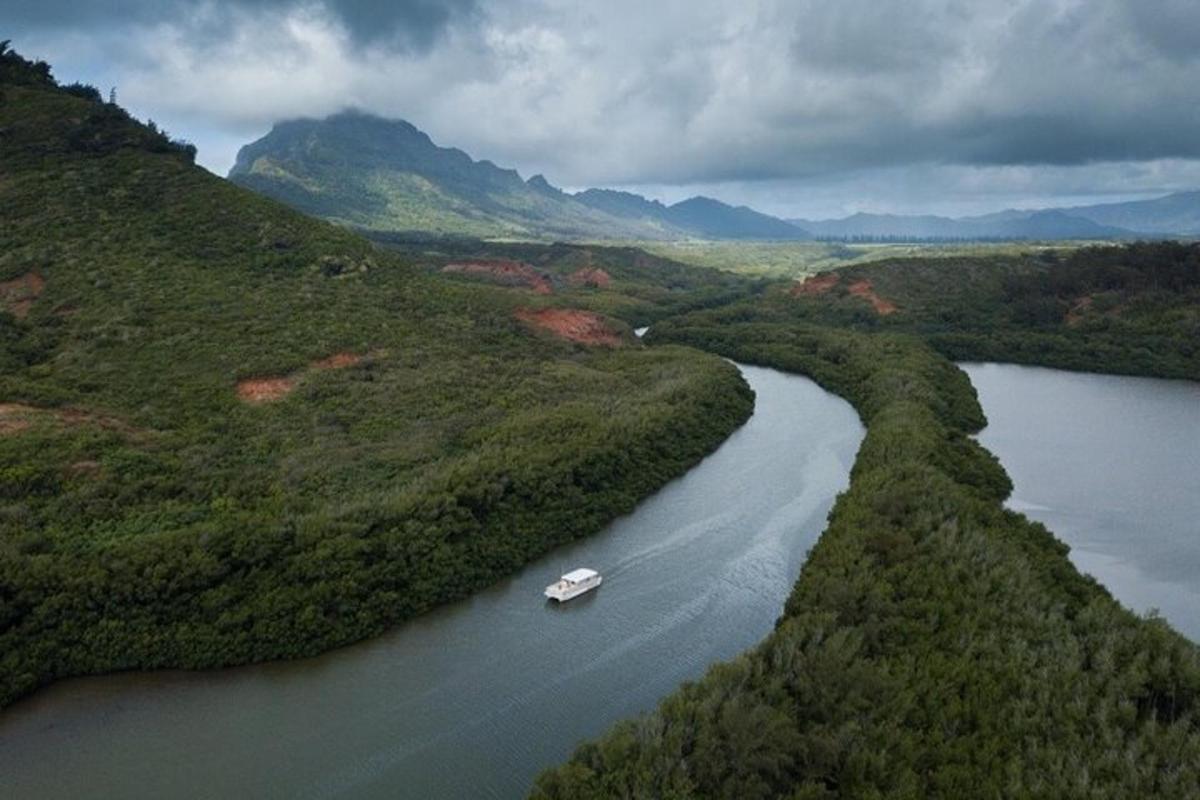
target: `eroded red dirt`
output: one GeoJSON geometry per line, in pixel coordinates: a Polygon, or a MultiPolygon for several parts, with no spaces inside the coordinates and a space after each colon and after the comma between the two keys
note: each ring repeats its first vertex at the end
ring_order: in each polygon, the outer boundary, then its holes
{"type": "Polygon", "coordinates": [[[39,417],[50,417],[64,425],[72,426],[91,425],[129,435],[146,433],[119,419],[79,408],[41,408],[20,403],[1,403],[0,408],[0,435],[17,433],[30,428],[39,417]]]}
{"type": "Polygon", "coordinates": [[[519,309],[514,313],[522,321],[574,342],[590,345],[619,346],[623,343],[621,337],[600,314],[574,309],[545,308],[543,309],[519,309]]]}
{"type": "Polygon", "coordinates": [[[840,277],[837,273],[821,273],[808,277],[804,282],[793,285],[790,291],[793,296],[812,296],[825,294],[838,284],[840,277]]]}
{"type": "Polygon", "coordinates": [[[535,269],[530,265],[522,262],[505,259],[487,259],[448,264],[444,267],[441,272],[482,276],[502,285],[513,286],[523,286],[532,289],[535,293],[548,295],[553,293],[553,287],[548,277],[535,269]]]}
{"type": "Polygon", "coordinates": [[[8,281],[0,282],[0,300],[6,309],[16,317],[22,319],[28,315],[34,301],[43,293],[45,286],[45,279],[35,272],[30,272],[8,281]]]}
{"type": "MultiPolygon", "coordinates": [[[[266,376],[243,379],[236,384],[236,392],[240,400],[251,404],[260,404],[272,402],[281,399],[291,393],[305,374],[306,369],[288,375],[266,376]]],[[[309,362],[308,370],[335,370],[347,368],[361,363],[367,356],[347,351],[339,351],[321,359],[309,362]]],[[[387,351],[373,351],[369,355],[378,355],[387,351]]]]}
{"type": "Polygon", "coordinates": [[[611,281],[611,277],[607,272],[602,269],[596,268],[583,268],[571,274],[568,278],[568,282],[574,286],[588,286],[601,289],[609,288],[611,281]]]}
{"type": "Polygon", "coordinates": [[[887,316],[894,313],[898,310],[895,304],[881,297],[874,292],[872,282],[864,279],[854,282],[847,287],[847,291],[852,295],[864,298],[870,302],[878,314],[887,316]]]}
{"type": "Polygon", "coordinates": [[[295,387],[295,379],[285,376],[276,376],[245,379],[238,382],[236,389],[238,397],[243,401],[253,404],[259,404],[279,400],[293,391],[295,387]]]}
{"type": "Polygon", "coordinates": [[[33,418],[38,410],[32,407],[19,404],[6,403],[0,405],[0,435],[14,434],[27,429],[32,425],[33,418]]]}
{"type": "Polygon", "coordinates": [[[320,370],[335,369],[341,369],[356,365],[362,362],[363,356],[349,352],[337,352],[325,358],[315,361],[310,364],[311,368],[320,370]]]}

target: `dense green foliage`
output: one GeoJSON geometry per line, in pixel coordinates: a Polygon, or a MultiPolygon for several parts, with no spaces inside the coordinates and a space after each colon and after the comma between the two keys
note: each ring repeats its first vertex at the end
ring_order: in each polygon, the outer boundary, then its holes
{"type": "Polygon", "coordinates": [[[1082,370],[1200,379],[1200,244],[1161,242],[1112,247],[1091,247],[1060,254],[1050,251],[1032,255],[951,259],[902,259],[842,269],[838,284],[825,294],[796,297],[779,294],[771,300],[776,312],[796,318],[867,331],[899,331],[916,333],[953,360],[993,360],[1036,364],[1082,370]],[[881,316],[847,288],[865,279],[875,292],[898,307],[895,314],[881,316]]]}
{"type": "MultiPolygon", "coordinates": [[[[640,248],[557,243],[547,245],[521,242],[489,242],[461,238],[424,241],[373,232],[370,238],[403,255],[414,264],[436,271],[453,262],[474,259],[508,259],[527,264],[548,278],[553,288],[553,296],[540,299],[540,303],[585,308],[617,317],[636,327],[650,324],[665,317],[703,308],[718,306],[762,293],[764,282],[714,270],[693,268],[670,259],[653,255],[640,248]],[[578,284],[572,279],[581,271],[602,271],[610,283],[604,288],[578,284]]],[[[474,281],[479,279],[465,276],[459,280],[474,281]]]]}
{"type": "Polygon", "coordinates": [[[347,231],[303,216],[191,166],[188,154],[87,91],[57,89],[48,70],[7,53],[0,62],[0,474],[0,706],[56,677],[127,668],[200,667],[308,654],[375,633],[391,623],[481,587],[559,543],[593,532],[707,453],[749,415],[753,397],[735,369],[718,358],[682,348],[643,349],[625,330],[626,347],[589,349],[529,330],[512,313],[537,296],[437,278],[347,231]],[[238,398],[239,381],[262,377],[291,382],[291,394],[254,405],[238,398]],[[340,352],[343,368],[322,368],[321,361],[340,352]]]}
{"type": "Polygon", "coordinates": [[[1045,528],[1001,507],[1010,483],[995,459],[967,435],[984,423],[967,376],[914,337],[853,333],[809,326],[747,303],[659,323],[650,332],[657,341],[692,344],[743,361],[806,374],[851,400],[868,426],[847,491],[838,499],[825,532],[811,553],[775,630],[761,645],[667,698],[657,710],[580,747],[569,762],[540,776],[532,795],[540,800],[601,798],[1040,797],[1194,797],[1200,794],[1200,650],[1157,619],[1143,620],[1122,609],[1101,586],[1072,568],[1064,547],[1045,528]]]}

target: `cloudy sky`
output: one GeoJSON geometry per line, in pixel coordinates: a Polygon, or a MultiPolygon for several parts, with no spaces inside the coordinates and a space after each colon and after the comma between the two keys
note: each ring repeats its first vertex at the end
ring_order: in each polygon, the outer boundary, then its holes
{"type": "Polygon", "coordinates": [[[199,146],[199,162],[224,175],[240,145],[260,136],[278,119],[325,115],[350,106],[410,120],[439,142],[570,188],[605,186],[634,189],[670,201],[701,192],[787,216],[826,217],[862,211],[953,214],[1143,197],[1200,186],[1200,3],[1195,0],[768,0],[240,0],[229,2],[166,0],[0,0],[0,32],[20,53],[50,61],[59,79],[115,87],[121,104],[199,146]]]}

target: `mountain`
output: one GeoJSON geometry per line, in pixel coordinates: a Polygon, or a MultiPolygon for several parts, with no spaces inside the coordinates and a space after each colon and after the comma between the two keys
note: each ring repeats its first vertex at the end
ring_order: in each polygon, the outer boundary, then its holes
{"type": "Polygon", "coordinates": [[[616,190],[591,188],[575,194],[575,199],[589,206],[616,216],[627,218],[645,218],[665,220],[667,215],[667,207],[659,201],[650,200],[638,194],[616,190]]]}
{"type": "Polygon", "coordinates": [[[858,213],[843,219],[823,220],[790,220],[788,221],[807,230],[813,235],[820,238],[889,237],[934,238],[956,238],[962,234],[956,221],[950,218],[933,216],[910,216],[858,213]]]}
{"type": "Polygon", "coordinates": [[[1093,221],[1099,224],[1116,226],[1144,233],[1189,236],[1200,235],[1200,190],[1172,194],[1159,198],[1147,200],[1073,207],[1064,209],[1067,213],[1093,221]]]}
{"type": "Polygon", "coordinates": [[[793,240],[811,238],[808,232],[784,220],[758,212],[745,206],[735,207],[709,197],[694,197],[668,206],[633,193],[604,189],[589,189],[574,195],[575,199],[596,209],[626,219],[658,220],[661,224],[695,237],[713,239],[760,239],[793,240]]]}
{"type": "Polygon", "coordinates": [[[995,221],[979,226],[982,238],[1017,239],[1116,239],[1137,237],[1135,232],[1112,226],[1103,225],[1082,217],[1070,215],[1060,210],[1051,209],[1031,213],[1027,216],[1016,219],[995,221]]]}
{"type": "Polygon", "coordinates": [[[229,177],[236,183],[285,202],[305,212],[356,227],[388,231],[407,230],[487,236],[517,236],[662,238],[669,233],[652,224],[617,219],[575,201],[538,176],[526,183],[514,170],[503,169],[488,161],[476,161],[461,150],[436,146],[428,136],[405,121],[384,119],[356,112],[346,112],[321,120],[295,120],[277,124],[267,136],[241,149],[229,177]]]}
{"type": "Polygon", "coordinates": [[[705,238],[805,238],[807,234],[782,220],[742,207],[735,207],[707,198],[694,198],[669,206],[631,193],[591,189],[573,195],[556,188],[540,174],[524,182],[515,170],[501,168],[489,161],[476,161],[461,150],[440,147],[412,124],[349,110],[322,120],[302,119],[279,123],[266,136],[242,148],[228,177],[234,182],[331,221],[376,231],[460,234],[485,237],[658,239],[705,238]]]}
{"type": "Polygon", "coordinates": [[[978,240],[1024,240],[1107,239],[1137,238],[1137,231],[1102,223],[1079,214],[1059,209],[1034,211],[1010,210],[977,217],[955,218],[928,215],[914,216],[859,213],[842,219],[816,221],[801,219],[788,220],[792,224],[804,228],[817,238],[832,239],[855,239],[978,240]]]}
{"type": "Polygon", "coordinates": [[[696,232],[703,237],[718,239],[804,239],[811,238],[808,232],[797,226],[780,219],[755,211],[745,206],[733,207],[714,199],[705,197],[695,197],[670,206],[667,210],[667,219],[677,227],[696,232]]]}

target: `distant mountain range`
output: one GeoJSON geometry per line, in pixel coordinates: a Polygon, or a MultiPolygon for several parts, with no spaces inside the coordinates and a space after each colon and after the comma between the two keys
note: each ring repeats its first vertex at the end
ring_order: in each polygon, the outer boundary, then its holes
{"type": "Polygon", "coordinates": [[[826,220],[791,219],[787,220],[820,239],[938,240],[1021,239],[1110,239],[1200,235],[1200,191],[1173,194],[1150,200],[1035,210],[1009,210],[976,217],[952,218],[926,215],[920,216],[886,215],[860,213],[842,219],[826,220]]]}
{"type": "Polygon", "coordinates": [[[487,160],[477,161],[461,150],[441,147],[410,123],[348,110],[322,120],[302,119],[279,123],[266,136],[241,148],[229,179],[314,215],[367,230],[499,237],[581,239],[743,239],[784,240],[823,239],[888,241],[915,240],[1011,240],[1100,239],[1200,235],[1200,192],[1178,193],[1154,200],[1056,209],[1009,211],[967,218],[858,214],[839,220],[785,220],[707,197],[695,197],[670,205],[621,190],[591,189],[572,194],[555,187],[541,174],[524,181],[515,170],[501,168],[487,160]]]}
{"type": "Polygon", "coordinates": [[[382,231],[413,231],[493,237],[666,239],[695,238],[730,239],[805,239],[809,234],[789,223],[744,207],[734,207],[709,198],[697,197],[669,206],[629,193],[599,190],[569,194],[553,186],[540,174],[523,181],[516,171],[499,167],[489,161],[476,161],[460,150],[439,147],[425,134],[405,121],[389,120],[358,112],[345,112],[320,120],[295,120],[277,124],[267,136],[242,148],[229,176],[232,181],[278,199],[308,213],[358,227],[382,231]]]}

